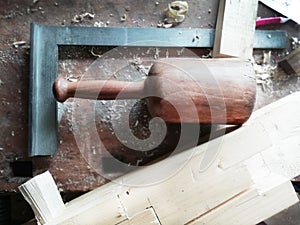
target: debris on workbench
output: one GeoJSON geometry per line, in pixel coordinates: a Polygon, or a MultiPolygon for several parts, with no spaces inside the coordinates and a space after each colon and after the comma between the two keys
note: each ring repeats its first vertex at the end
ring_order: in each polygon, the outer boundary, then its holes
{"type": "Polygon", "coordinates": [[[265,91],[265,89],[271,85],[271,80],[274,74],[276,73],[277,69],[277,63],[272,60],[272,52],[270,51],[266,52],[264,52],[262,56],[256,56],[254,65],[253,65],[256,75],[256,80],[257,84],[261,85],[263,91],[265,91]]]}
{"type": "Polygon", "coordinates": [[[82,22],[85,18],[93,19],[95,15],[96,14],[86,12],[84,13],[83,13],[79,15],[75,15],[73,19],[70,21],[73,23],[78,23],[82,22]]]}
{"type": "Polygon", "coordinates": [[[201,58],[212,58],[212,52],[210,49],[208,53],[201,56],[201,58]]]}
{"type": "Polygon", "coordinates": [[[141,72],[146,75],[149,73],[150,67],[151,66],[147,66],[143,65],[143,62],[141,58],[136,56],[134,56],[132,60],[129,60],[129,62],[132,66],[133,65],[134,68],[136,68],[136,70],[141,72]]]}
{"type": "Polygon", "coordinates": [[[67,80],[71,82],[77,82],[79,78],[80,77],[76,77],[72,75],[68,76],[67,75],[66,80],[67,80]]]}
{"type": "Polygon", "coordinates": [[[152,51],[154,53],[153,58],[153,59],[157,60],[159,58],[161,50],[158,48],[154,48],[153,47],[149,48],[146,52],[147,55],[152,54],[152,51]]]}
{"type": "Polygon", "coordinates": [[[127,15],[125,13],[120,19],[121,22],[125,22],[127,18],[127,15]]]}
{"type": "Polygon", "coordinates": [[[184,21],[186,13],[188,12],[188,3],[185,1],[176,1],[169,3],[167,8],[165,10],[165,17],[163,22],[159,22],[157,25],[157,27],[169,28],[178,24],[184,21]]]}
{"type": "Polygon", "coordinates": [[[107,24],[101,21],[97,21],[94,23],[94,27],[107,27],[107,24]]]}
{"type": "Polygon", "coordinates": [[[297,48],[299,48],[300,44],[300,41],[298,37],[291,37],[291,47],[293,50],[297,48]]]}
{"type": "Polygon", "coordinates": [[[96,53],[95,54],[94,47],[92,47],[92,49],[90,51],[92,55],[100,58],[101,56],[102,58],[102,54],[96,53]]]}
{"type": "Polygon", "coordinates": [[[281,60],[279,62],[280,67],[289,75],[295,74],[299,76],[300,76],[300,47],[299,47],[294,50],[288,55],[286,56],[281,60]]]}
{"type": "Polygon", "coordinates": [[[26,44],[26,41],[17,41],[13,43],[12,42],[12,46],[15,48],[19,48],[17,47],[22,46],[26,44]]]}

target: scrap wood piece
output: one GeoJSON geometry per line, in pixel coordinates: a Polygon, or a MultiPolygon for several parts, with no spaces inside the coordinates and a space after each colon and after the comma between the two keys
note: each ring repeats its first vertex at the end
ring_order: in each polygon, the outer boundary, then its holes
{"type": "Polygon", "coordinates": [[[281,60],[280,59],[279,64],[287,74],[291,75],[292,74],[300,75],[300,48],[294,49],[291,53],[281,60]]]}
{"type": "Polygon", "coordinates": [[[252,57],[254,36],[255,30],[255,26],[257,14],[258,0],[241,1],[239,0],[219,0],[219,6],[214,45],[213,50],[213,57],[238,57],[246,59],[250,59],[252,57]]]}
{"type": "Polygon", "coordinates": [[[65,208],[50,224],[117,224],[132,217],[148,207],[152,207],[162,224],[191,224],[195,221],[212,225],[221,224],[227,218],[234,220],[235,215],[246,213],[253,216],[241,217],[242,224],[254,224],[287,208],[297,201],[295,192],[288,180],[300,174],[300,153],[299,149],[300,143],[300,121],[296,115],[300,108],[300,92],[291,95],[258,110],[253,115],[247,123],[239,129],[222,137],[221,145],[216,145],[220,138],[174,156],[142,169],[126,175],[115,181],[102,186],[66,204],[65,208]],[[138,181],[146,183],[150,178],[156,176],[176,164],[185,166],[177,173],[165,181],[142,187],[121,185],[125,182],[134,184],[138,181]],[[201,160],[204,156],[208,145],[217,146],[219,153],[210,167],[204,171],[199,171],[201,160]],[[193,156],[187,165],[185,160],[192,152],[193,156]],[[225,219],[216,223],[219,217],[225,219]],[[273,206],[268,208],[265,204],[273,206]],[[282,114],[286,115],[283,120],[282,114]],[[184,210],[184,213],[177,213],[184,210]],[[217,213],[217,217],[212,215],[217,213]]]}
{"type": "Polygon", "coordinates": [[[147,225],[145,224],[154,225],[161,225],[161,224],[153,208],[151,207],[146,209],[141,212],[137,213],[136,215],[131,218],[127,219],[124,221],[116,225],[147,225]]]}
{"type": "Polygon", "coordinates": [[[49,171],[46,172],[35,177],[19,187],[20,191],[32,208],[38,221],[43,224],[50,222],[53,218],[59,215],[65,207],[65,206],[60,196],[60,194],[54,181],[49,171]]]}

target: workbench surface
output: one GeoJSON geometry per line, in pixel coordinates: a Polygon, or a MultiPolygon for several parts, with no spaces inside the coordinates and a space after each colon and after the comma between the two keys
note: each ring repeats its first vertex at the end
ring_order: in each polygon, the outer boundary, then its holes
{"type": "MultiPolygon", "coordinates": [[[[107,182],[107,180],[95,172],[86,161],[79,150],[73,134],[72,119],[72,111],[76,110],[78,117],[84,117],[90,105],[83,102],[74,104],[71,99],[63,105],[59,105],[58,138],[58,151],[54,156],[29,158],[27,146],[28,142],[28,100],[30,29],[30,22],[46,25],[100,26],[137,27],[156,27],[158,22],[162,19],[163,12],[169,2],[165,0],[157,1],[116,0],[112,1],[66,1],[62,0],[52,1],[15,1],[1,1],[0,16],[0,29],[1,33],[0,46],[0,94],[1,98],[0,117],[0,125],[2,130],[0,134],[0,191],[15,191],[18,186],[32,176],[48,170],[53,174],[58,186],[61,191],[87,191],[95,188],[107,182]],[[95,14],[94,18],[84,18],[82,22],[72,23],[74,17],[85,12],[95,14]],[[126,21],[119,20],[126,13],[126,21]]],[[[106,147],[129,163],[138,162],[146,163],[171,150],[174,145],[172,141],[176,135],[176,127],[171,128],[173,131],[164,143],[149,155],[141,154],[134,154],[127,149],[117,140],[111,127],[111,115],[119,113],[117,109],[111,109],[109,104],[100,102],[97,120],[99,130],[98,132],[106,147]]],[[[59,75],[66,77],[80,77],[92,63],[98,59],[97,54],[104,49],[88,47],[62,47],[59,51],[59,75]]],[[[217,1],[194,1],[189,1],[189,10],[184,22],[177,27],[208,28],[214,28],[217,15],[217,1]]],[[[294,91],[299,89],[299,79],[291,77],[291,81],[286,80],[275,84],[273,89],[263,92],[258,89],[256,109],[294,91]]],[[[149,120],[144,102],[139,102],[135,106],[133,125],[141,123],[138,127],[136,133],[142,137],[149,135],[149,129],[141,126],[149,120]]],[[[289,29],[289,32],[298,32],[297,28],[291,21],[286,24],[277,26],[277,29],[289,29]]],[[[272,11],[260,5],[258,11],[261,16],[274,15],[272,11]]],[[[201,54],[207,54],[210,50],[202,49],[201,54]]]]}

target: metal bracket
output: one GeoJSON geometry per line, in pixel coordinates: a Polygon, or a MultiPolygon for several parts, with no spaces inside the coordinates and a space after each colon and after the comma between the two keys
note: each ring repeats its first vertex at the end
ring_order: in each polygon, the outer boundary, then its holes
{"type": "MultiPolygon", "coordinates": [[[[44,26],[35,24],[31,24],[31,50],[30,73],[29,102],[29,156],[44,155],[52,155],[56,152],[57,146],[57,117],[56,102],[52,94],[52,84],[57,76],[58,66],[58,46],[63,45],[107,46],[135,46],[146,47],[150,46],[161,47],[185,47],[212,48],[214,41],[214,29],[201,29],[175,28],[169,29],[147,28],[118,28],[108,27],[104,28],[90,27],[64,26],[44,26]]],[[[286,41],[287,33],[284,31],[260,31],[255,32],[254,48],[262,48],[260,49],[273,48],[278,49],[286,47],[286,41]]]]}

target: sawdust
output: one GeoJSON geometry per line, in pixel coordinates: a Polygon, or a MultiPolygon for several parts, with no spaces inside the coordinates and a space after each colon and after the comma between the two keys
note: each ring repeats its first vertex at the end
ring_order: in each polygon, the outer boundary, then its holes
{"type": "Polygon", "coordinates": [[[275,76],[273,75],[277,72],[278,66],[276,61],[272,60],[272,52],[270,51],[266,52],[263,52],[263,55],[260,55],[254,56],[255,63],[253,63],[253,66],[255,71],[256,77],[256,81],[258,85],[261,85],[263,91],[264,91],[271,86],[272,81],[271,79],[275,76]]]}
{"type": "Polygon", "coordinates": [[[12,45],[14,48],[19,48],[17,47],[22,46],[26,44],[26,41],[15,41],[17,42],[13,42],[12,45]]]}

